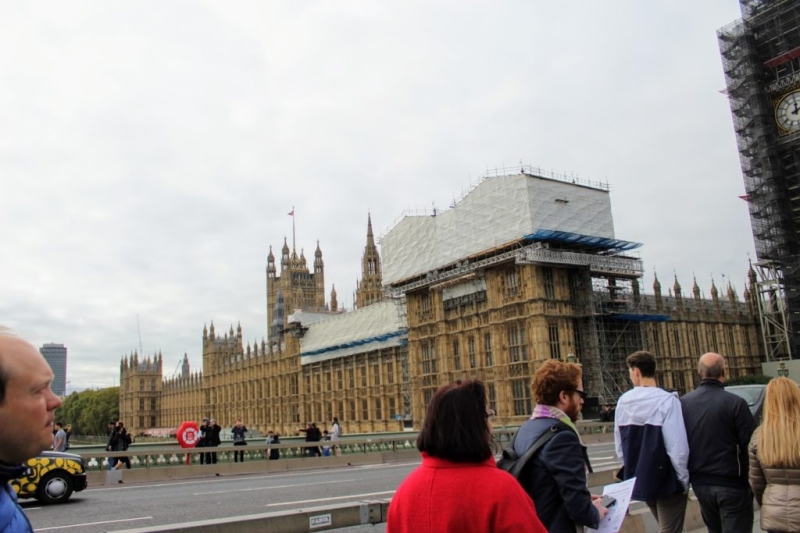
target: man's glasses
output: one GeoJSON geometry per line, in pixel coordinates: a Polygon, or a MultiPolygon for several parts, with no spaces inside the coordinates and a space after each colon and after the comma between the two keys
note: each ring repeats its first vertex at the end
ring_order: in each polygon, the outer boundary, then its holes
{"type": "Polygon", "coordinates": [[[577,390],[577,389],[572,392],[578,393],[581,398],[581,399],[585,401],[587,399],[588,395],[584,390],[577,390]]]}

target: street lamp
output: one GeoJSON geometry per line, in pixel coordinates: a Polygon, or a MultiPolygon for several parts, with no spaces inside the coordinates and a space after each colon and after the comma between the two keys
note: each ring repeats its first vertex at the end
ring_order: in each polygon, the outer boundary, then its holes
{"type": "Polygon", "coordinates": [[[782,377],[788,377],[789,373],[789,370],[785,367],[785,363],[780,361],[779,365],[779,369],[777,371],[778,375],[782,377]]]}

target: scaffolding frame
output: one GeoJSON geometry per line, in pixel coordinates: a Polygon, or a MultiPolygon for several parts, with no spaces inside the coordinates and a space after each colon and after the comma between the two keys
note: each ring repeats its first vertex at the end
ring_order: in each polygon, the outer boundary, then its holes
{"type": "Polygon", "coordinates": [[[797,2],[775,0],[740,0],[743,18],[721,29],[717,33],[745,187],[756,251],[759,261],[771,263],[764,271],[764,301],[759,297],[759,310],[763,302],[762,332],[767,354],[777,355],[786,349],[786,357],[800,357],[800,220],[800,132],[783,131],[775,122],[775,105],[788,92],[800,88],[800,6],[797,2]],[[781,302],[770,303],[780,297],[781,302]]]}
{"type": "Polygon", "coordinates": [[[756,287],[759,316],[765,353],[768,361],[786,360],[790,358],[790,332],[787,318],[786,299],[784,292],[784,284],[781,278],[783,272],[775,262],[764,261],[754,264],[757,275],[756,287]]]}

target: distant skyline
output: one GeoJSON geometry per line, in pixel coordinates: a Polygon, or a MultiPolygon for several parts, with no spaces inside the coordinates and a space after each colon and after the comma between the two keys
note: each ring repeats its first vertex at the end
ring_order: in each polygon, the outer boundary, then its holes
{"type": "Polygon", "coordinates": [[[185,351],[195,372],[201,369],[201,330],[212,321],[219,332],[241,323],[246,343],[266,337],[266,256],[292,240],[292,210],[294,205],[297,245],[309,258],[319,241],[325,264],[325,294],[335,285],[341,306],[352,308],[369,213],[378,239],[407,211],[445,209],[489,169],[527,165],[610,184],[616,237],[645,244],[639,253],[645,264],[644,290],[651,294],[655,270],[666,292],[676,275],[687,293],[695,277],[707,296],[713,276],[719,288],[730,280],[741,297],[753,245],[744,190],[715,31],[741,16],[736,0],[584,3],[567,8],[556,3],[355,2],[267,3],[252,1],[112,4],[91,0],[80,3],[5,3],[0,9],[0,62],[5,81],[0,88],[0,227],[4,228],[4,253],[0,263],[0,322],[38,346],[55,339],[70,347],[70,390],[116,385],[121,357],[139,349],[138,314],[144,355],[163,352],[165,376],[178,371],[185,351]]]}

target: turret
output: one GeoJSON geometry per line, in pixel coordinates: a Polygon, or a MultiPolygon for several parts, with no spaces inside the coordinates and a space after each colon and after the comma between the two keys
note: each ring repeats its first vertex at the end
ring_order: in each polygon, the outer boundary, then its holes
{"type": "Polygon", "coordinates": [[[655,305],[657,310],[661,310],[663,307],[662,297],[661,290],[661,285],[657,277],[657,275],[654,271],[654,282],[653,287],[654,293],[655,305]]]}
{"type": "Polygon", "coordinates": [[[330,302],[331,312],[337,312],[338,310],[338,305],[337,294],[335,289],[335,285],[332,285],[332,288],[330,297],[331,303],[330,302]]]}

